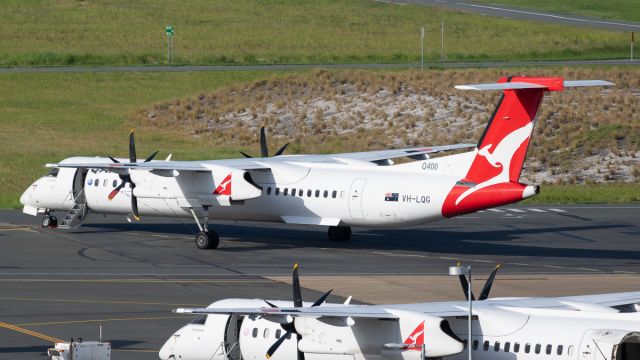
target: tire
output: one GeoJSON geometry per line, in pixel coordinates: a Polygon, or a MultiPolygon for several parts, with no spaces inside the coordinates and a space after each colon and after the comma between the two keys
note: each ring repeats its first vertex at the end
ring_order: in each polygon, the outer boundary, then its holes
{"type": "Polygon", "coordinates": [[[205,232],[202,231],[196,234],[195,241],[196,246],[200,249],[213,249],[218,248],[220,242],[219,237],[217,233],[213,231],[205,232]]]}
{"type": "Polygon", "coordinates": [[[53,227],[57,227],[58,225],[58,221],[56,216],[51,216],[51,225],[49,226],[53,227]]]}
{"type": "Polygon", "coordinates": [[[51,217],[47,215],[43,217],[41,223],[43,228],[46,228],[50,226],[52,221],[51,217]]]}
{"type": "Polygon", "coordinates": [[[351,238],[352,233],[350,227],[342,226],[331,226],[328,230],[328,234],[329,238],[331,241],[340,242],[346,242],[350,240],[351,238]]]}

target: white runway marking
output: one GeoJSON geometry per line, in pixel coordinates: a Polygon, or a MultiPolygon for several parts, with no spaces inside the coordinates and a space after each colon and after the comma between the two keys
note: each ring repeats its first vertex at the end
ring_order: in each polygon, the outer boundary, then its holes
{"type": "Polygon", "coordinates": [[[517,213],[524,213],[525,211],[520,209],[514,208],[510,208],[506,209],[506,210],[517,213]]]}
{"type": "Polygon", "coordinates": [[[543,213],[547,212],[546,211],[546,210],[534,208],[528,208],[527,210],[534,212],[543,213]]]}
{"type": "Polygon", "coordinates": [[[490,211],[500,213],[504,212],[503,210],[492,208],[493,209],[488,209],[488,211],[490,211]]]}
{"type": "Polygon", "coordinates": [[[564,210],[555,208],[551,208],[548,210],[560,213],[565,213],[568,211],[564,210]]]}

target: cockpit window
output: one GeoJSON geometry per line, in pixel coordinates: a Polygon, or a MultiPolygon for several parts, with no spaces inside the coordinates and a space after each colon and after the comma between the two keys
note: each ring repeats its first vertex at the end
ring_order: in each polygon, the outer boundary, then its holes
{"type": "Polygon", "coordinates": [[[51,168],[51,169],[47,175],[45,176],[52,177],[57,177],[57,176],[59,172],[59,168],[51,168]]]}
{"type": "Polygon", "coordinates": [[[203,314],[199,315],[191,321],[191,324],[202,325],[204,325],[206,321],[207,317],[207,315],[206,314],[203,314]]]}

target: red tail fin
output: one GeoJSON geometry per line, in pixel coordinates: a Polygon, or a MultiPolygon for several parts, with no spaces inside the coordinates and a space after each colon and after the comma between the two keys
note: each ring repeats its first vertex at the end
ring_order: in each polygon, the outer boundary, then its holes
{"type": "MultiPolygon", "coordinates": [[[[563,91],[563,78],[518,77],[500,78],[497,84],[482,84],[459,87],[463,89],[490,90],[497,89],[503,90],[502,96],[478,144],[475,156],[465,178],[454,187],[447,197],[443,206],[443,216],[451,216],[476,211],[480,209],[507,204],[521,200],[527,187],[518,182],[532,132],[534,120],[544,95],[545,91],[563,91]]],[[[529,188],[529,192],[538,191],[529,188]]]]}

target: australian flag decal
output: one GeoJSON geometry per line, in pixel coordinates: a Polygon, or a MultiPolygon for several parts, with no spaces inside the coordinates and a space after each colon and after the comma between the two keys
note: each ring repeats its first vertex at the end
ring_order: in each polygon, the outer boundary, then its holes
{"type": "Polygon", "coordinates": [[[390,201],[397,202],[399,198],[399,193],[385,193],[385,201],[390,201]]]}

